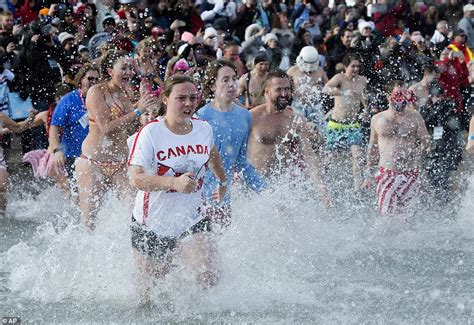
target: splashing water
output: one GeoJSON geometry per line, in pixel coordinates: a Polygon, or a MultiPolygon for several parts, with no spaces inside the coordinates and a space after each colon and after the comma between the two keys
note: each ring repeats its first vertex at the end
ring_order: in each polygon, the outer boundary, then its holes
{"type": "Polygon", "coordinates": [[[77,209],[68,205],[56,191],[48,188],[36,198],[25,196],[21,200],[13,198],[10,207],[19,211],[12,220],[5,220],[2,225],[5,240],[2,247],[1,308],[4,315],[16,315],[29,322],[177,322],[209,322],[214,321],[267,323],[277,321],[315,323],[337,322],[342,323],[390,322],[429,323],[471,323],[474,303],[473,271],[474,267],[474,224],[473,211],[474,178],[456,217],[448,218],[422,213],[409,223],[404,220],[380,218],[369,208],[362,210],[339,209],[325,210],[319,202],[317,192],[305,178],[289,176],[277,181],[265,192],[248,196],[234,190],[233,224],[217,236],[220,259],[221,279],[217,286],[208,290],[199,289],[177,259],[173,272],[163,281],[159,281],[153,297],[158,307],[149,311],[138,309],[134,283],[137,277],[132,254],[128,227],[130,207],[113,196],[108,197],[98,217],[99,221],[96,231],[89,233],[80,224],[77,209]],[[35,206],[35,210],[17,209],[20,205],[35,206]]]}

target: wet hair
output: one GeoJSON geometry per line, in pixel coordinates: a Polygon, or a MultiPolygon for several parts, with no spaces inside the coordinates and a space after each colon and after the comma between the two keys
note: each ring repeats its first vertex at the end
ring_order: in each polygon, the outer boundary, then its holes
{"type": "Polygon", "coordinates": [[[191,77],[180,75],[176,75],[178,76],[172,76],[170,77],[166,80],[160,95],[160,106],[158,112],[158,116],[164,116],[166,112],[166,108],[164,104],[163,103],[163,98],[165,97],[169,97],[175,85],[186,83],[193,83],[191,84],[196,85],[191,77]]]}
{"type": "Polygon", "coordinates": [[[350,54],[345,55],[342,61],[344,67],[348,67],[352,61],[359,61],[360,63],[360,59],[359,56],[353,53],[348,53],[350,54]]]}
{"type": "Polygon", "coordinates": [[[385,92],[387,96],[391,96],[390,95],[396,87],[402,87],[404,82],[402,80],[394,79],[396,80],[391,80],[386,84],[385,88],[385,92]]]}
{"type": "Polygon", "coordinates": [[[214,93],[211,89],[216,82],[219,70],[224,67],[229,67],[234,70],[237,76],[238,74],[237,69],[234,63],[228,60],[224,59],[219,59],[212,62],[208,65],[204,79],[202,85],[203,92],[204,98],[209,99],[214,98],[214,93]]]}
{"type": "Polygon", "coordinates": [[[106,79],[107,80],[111,78],[109,74],[108,70],[113,68],[113,67],[118,60],[123,57],[129,57],[127,52],[122,50],[119,50],[114,49],[107,51],[107,52],[102,60],[101,59],[100,70],[102,79],[106,79]]]}
{"type": "Polygon", "coordinates": [[[74,80],[74,83],[76,87],[80,87],[81,83],[82,80],[87,73],[87,72],[92,71],[97,71],[100,75],[100,71],[99,68],[95,65],[88,63],[87,63],[83,65],[77,73],[74,80]]]}
{"type": "Polygon", "coordinates": [[[265,80],[265,85],[263,91],[270,86],[271,81],[276,78],[286,78],[289,80],[290,84],[290,92],[293,93],[293,83],[292,78],[290,78],[286,72],[280,69],[276,69],[271,71],[267,74],[267,76],[265,80]]]}

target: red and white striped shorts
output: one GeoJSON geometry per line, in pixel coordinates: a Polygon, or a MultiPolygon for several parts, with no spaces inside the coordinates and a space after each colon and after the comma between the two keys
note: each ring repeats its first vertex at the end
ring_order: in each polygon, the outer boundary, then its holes
{"type": "Polygon", "coordinates": [[[404,171],[403,172],[390,170],[380,167],[375,177],[376,181],[376,190],[377,200],[379,208],[379,213],[384,214],[399,213],[417,202],[419,198],[421,183],[418,170],[404,171]]]}

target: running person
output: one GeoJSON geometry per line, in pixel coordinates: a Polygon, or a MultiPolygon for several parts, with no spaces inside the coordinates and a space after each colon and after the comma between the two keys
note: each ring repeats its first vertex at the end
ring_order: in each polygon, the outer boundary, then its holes
{"type": "MultiPolygon", "coordinates": [[[[135,137],[129,154],[129,178],[131,186],[139,190],[136,197],[132,220],[132,244],[139,269],[143,274],[142,280],[151,275],[163,278],[169,271],[171,260],[174,255],[179,255],[184,263],[194,274],[201,285],[207,287],[217,284],[218,274],[215,265],[215,254],[213,242],[207,233],[210,229],[210,223],[200,211],[203,179],[207,168],[211,169],[217,177],[219,184],[215,190],[214,197],[220,201],[226,193],[226,174],[222,166],[217,149],[215,148],[212,128],[207,122],[192,118],[198,102],[198,93],[191,78],[184,76],[177,76],[167,79],[161,98],[166,111],[164,116],[152,121],[144,126],[135,137]]],[[[148,300],[147,292],[149,285],[145,282],[140,284],[143,290],[141,298],[148,300]]]]}
{"type": "MultiPolygon", "coordinates": [[[[247,144],[252,122],[250,112],[234,103],[237,95],[237,67],[229,60],[215,60],[208,68],[203,88],[212,100],[198,111],[197,115],[212,126],[214,133],[214,142],[223,162],[228,181],[227,186],[230,190],[235,172],[240,173],[251,188],[258,191],[264,187],[265,183],[253,166],[247,161],[247,144]]],[[[219,219],[223,225],[229,225],[231,216],[230,197],[230,191],[227,192],[223,203],[215,204],[211,199],[213,191],[219,183],[216,178],[211,172],[207,172],[205,179],[203,191],[208,212],[213,220],[219,219]]]]}
{"type": "Polygon", "coordinates": [[[250,112],[252,116],[252,126],[249,138],[248,159],[259,172],[266,176],[278,176],[294,168],[299,168],[303,161],[306,165],[306,170],[316,185],[326,206],[331,206],[330,198],[321,175],[321,168],[320,159],[313,149],[313,142],[319,150],[321,143],[321,136],[312,129],[307,121],[295,114],[290,106],[292,90],[290,77],[283,70],[276,70],[268,74],[264,90],[266,104],[255,107],[250,112]]]}
{"type": "Polygon", "coordinates": [[[49,140],[49,148],[54,155],[54,160],[58,170],[65,170],[70,181],[72,190],[71,194],[75,194],[77,199],[77,192],[76,179],[74,175],[74,166],[76,158],[80,156],[82,143],[88,134],[89,130],[89,126],[85,102],[87,93],[90,87],[99,82],[99,69],[91,64],[85,64],[78,72],[75,80],[77,88],[69,93],[60,100],[54,109],[50,123],[49,140]]]}
{"type": "Polygon", "coordinates": [[[350,148],[352,163],[353,187],[356,192],[360,190],[362,183],[361,165],[362,159],[362,152],[361,148],[362,140],[362,136],[359,113],[362,104],[365,108],[362,117],[368,119],[368,107],[366,97],[367,79],[359,74],[360,60],[353,54],[347,54],[342,61],[346,72],[337,74],[327,82],[323,90],[327,95],[334,96],[334,107],[331,113],[331,116],[325,128],[324,133],[326,140],[326,149],[332,151],[341,149],[345,150],[350,148]]]}
{"type": "Polygon", "coordinates": [[[409,208],[416,203],[419,197],[420,189],[419,168],[422,158],[428,153],[430,145],[429,135],[422,117],[419,112],[413,110],[415,100],[410,91],[396,86],[389,99],[389,109],[375,115],[372,119],[370,140],[368,148],[367,169],[367,175],[364,185],[366,189],[370,188],[371,179],[375,176],[377,201],[379,212],[383,215],[405,212],[409,208]],[[379,168],[377,172],[371,169],[377,164],[378,159],[379,168]],[[407,109],[410,105],[412,109],[407,109]]]}
{"type": "Polygon", "coordinates": [[[138,102],[134,104],[130,82],[133,76],[133,65],[132,60],[125,51],[110,50],[105,56],[101,64],[101,73],[106,82],[92,86],[87,93],[86,103],[89,125],[89,132],[82,144],[82,154],[76,161],[76,174],[79,192],[79,199],[84,224],[90,229],[94,229],[96,214],[101,200],[107,189],[115,189],[122,194],[127,193],[127,139],[130,133],[129,129],[135,124],[142,113],[153,108],[155,101],[150,94],[142,96],[138,102]]]}
{"type": "Polygon", "coordinates": [[[296,64],[286,72],[293,80],[295,84],[295,91],[292,106],[295,110],[295,112],[306,118],[313,123],[320,129],[325,125],[324,116],[324,109],[322,103],[322,90],[328,79],[325,72],[319,65],[319,54],[313,46],[306,46],[301,50],[299,55],[296,60],[296,64]]]}

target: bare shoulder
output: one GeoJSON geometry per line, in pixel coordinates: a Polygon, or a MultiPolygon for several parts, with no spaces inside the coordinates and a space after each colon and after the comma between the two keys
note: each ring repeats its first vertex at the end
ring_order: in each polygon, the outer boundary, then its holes
{"type": "Polygon", "coordinates": [[[258,117],[264,114],[266,110],[266,104],[262,104],[253,108],[249,111],[251,114],[253,119],[254,118],[258,117]]]}
{"type": "Polygon", "coordinates": [[[377,126],[384,117],[386,113],[385,110],[374,115],[371,119],[371,126],[373,127],[377,127],[377,126]]]}
{"type": "Polygon", "coordinates": [[[415,110],[406,110],[407,116],[409,119],[413,119],[419,121],[424,121],[424,120],[422,116],[419,111],[415,110]]]}
{"type": "Polygon", "coordinates": [[[338,73],[334,75],[329,81],[334,82],[340,82],[338,81],[342,80],[342,76],[344,76],[340,73],[338,73]]]}
{"type": "Polygon", "coordinates": [[[294,66],[292,66],[287,72],[288,75],[290,76],[294,76],[296,73],[298,69],[298,67],[294,66]]]}
{"type": "Polygon", "coordinates": [[[359,82],[365,84],[365,86],[368,82],[367,78],[363,76],[359,75],[359,82]]]}
{"type": "Polygon", "coordinates": [[[418,88],[419,82],[413,84],[407,89],[414,91],[418,88]]]}
{"type": "Polygon", "coordinates": [[[88,95],[98,95],[103,94],[106,92],[107,86],[105,83],[99,83],[101,84],[97,84],[90,87],[88,91],[88,95]]]}

